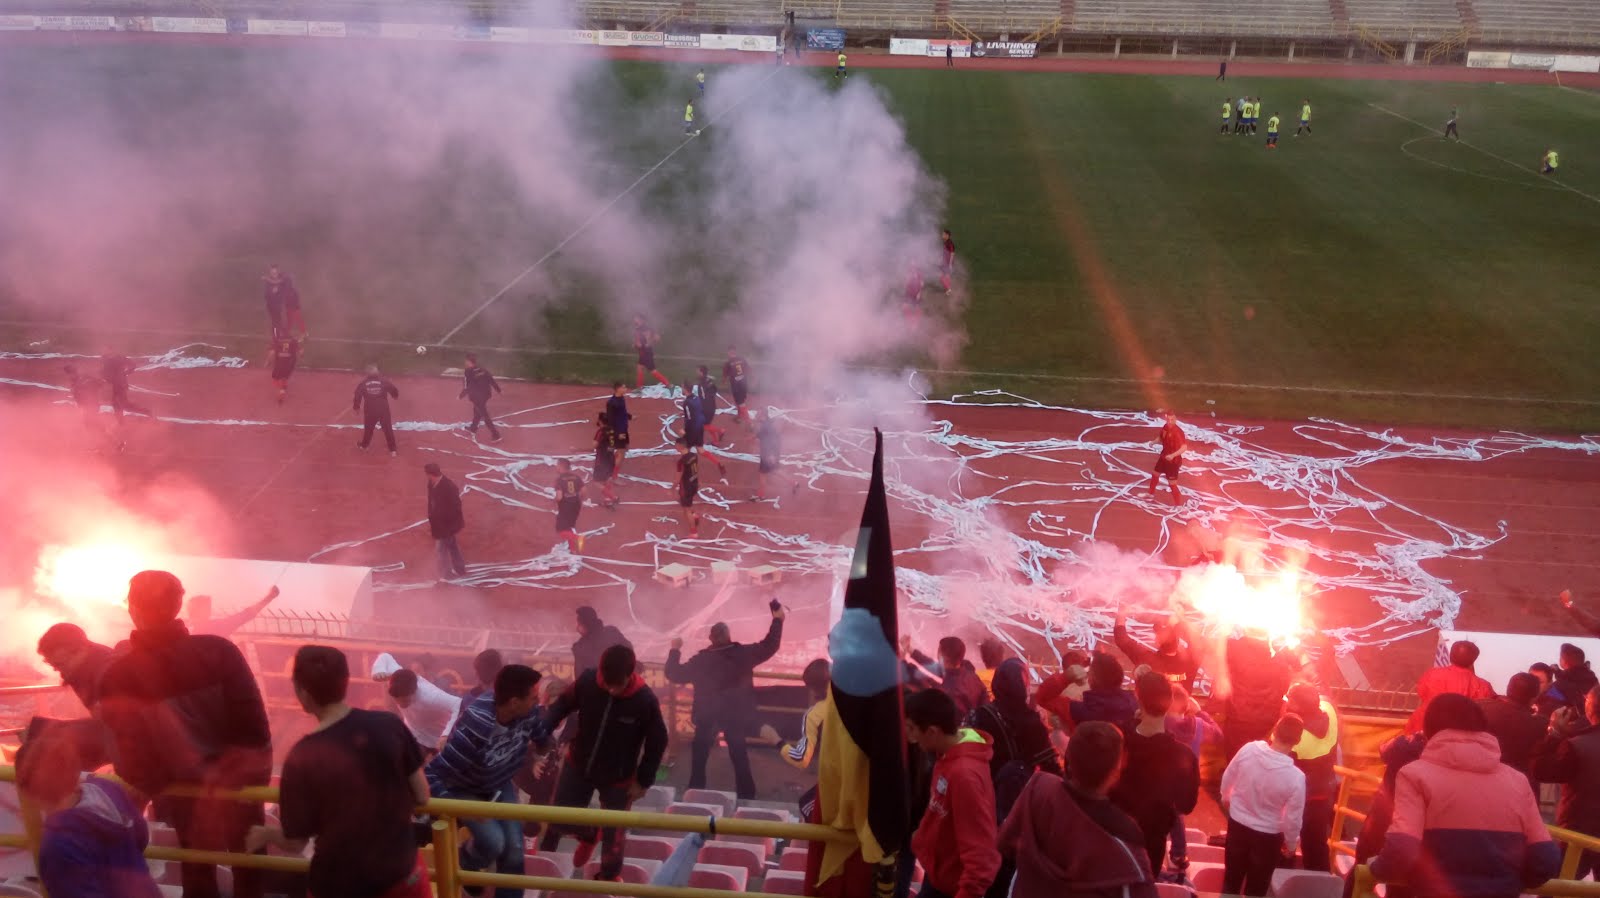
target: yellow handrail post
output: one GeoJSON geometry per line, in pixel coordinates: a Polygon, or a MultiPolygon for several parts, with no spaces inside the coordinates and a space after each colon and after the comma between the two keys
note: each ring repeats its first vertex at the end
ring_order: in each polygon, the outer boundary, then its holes
{"type": "MultiPolygon", "coordinates": [[[[43,817],[37,805],[28,799],[19,787],[17,791],[20,811],[29,852],[33,860],[35,870],[39,869],[43,822],[43,817]]],[[[45,890],[41,882],[40,889],[45,890]]]]}
{"type": "Polygon", "coordinates": [[[453,818],[435,819],[432,825],[435,862],[435,884],[439,898],[453,898],[460,893],[459,874],[459,852],[456,845],[456,827],[453,818]]]}
{"type": "Polygon", "coordinates": [[[1562,864],[1557,878],[1564,880],[1575,880],[1580,861],[1584,852],[1584,846],[1575,842],[1568,842],[1565,846],[1562,864]]]}
{"type": "MultiPolygon", "coordinates": [[[[1333,815],[1328,840],[1328,844],[1331,850],[1343,840],[1343,825],[1349,803],[1352,779],[1350,776],[1341,776],[1340,784],[1333,807],[1333,815]]],[[[1337,852],[1330,851],[1329,860],[1331,873],[1337,873],[1337,852]]]]}
{"type": "Polygon", "coordinates": [[[1365,864],[1361,864],[1355,867],[1353,881],[1352,898],[1371,898],[1374,894],[1374,881],[1369,867],[1365,864]]]}

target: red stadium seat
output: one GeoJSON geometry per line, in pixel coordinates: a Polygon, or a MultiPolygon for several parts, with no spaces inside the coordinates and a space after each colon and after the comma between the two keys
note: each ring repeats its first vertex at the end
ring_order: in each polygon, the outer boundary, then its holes
{"type": "Polygon", "coordinates": [[[767,808],[738,808],[733,815],[736,819],[760,820],[787,823],[794,822],[794,815],[786,811],[767,808]]]}
{"type": "Polygon", "coordinates": [[[703,789],[689,789],[684,792],[681,798],[681,802],[716,806],[722,809],[719,816],[732,815],[738,803],[736,794],[723,791],[703,789]]]}
{"type": "Polygon", "coordinates": [[[722,809],[719,805],[712,805],[682,802],[675,802],[666,808],[666,813],[676,815],[683,815],[709,817],[719,817],[724,816],[722,809]]]}
{"type": "Polygon", "coordinates": [[[747,870],[741,867],[701,864],[697,864],[690,876],[688,886],[695,888],[716,889],[730,891],[745,891],[749,878],[747,870]]]}
{"type": "MultiPolygon", "coordinates": [[[[622,882],[632,884],[649,884],[662,865],[661,861],[637,859],[626,859],[622,867],[620,877],[622,882]]],[[[600,867],[600,861],[593,861],[584,869],[584,877],[592,879],[598,874],[600,867]]]]}
{"type": "Polygon", "coordinates": [[[681,840],[658,835],[639,836],[631,835],[627,836],[624,854],[627,859],[642,859],[663,862],[671,856],[681,840]]]}
{"type": "MultiPolygon", "coordinates": [[[[770,893],[784,895],[805,895],[805,874],[801,872],[779,871],[768,872],[761,890],[770,893]]],[[[1190,898],[1186,893],[1182,898],[1190,898]]]]}
{"type": "Polygon", "coordinates": [[[1191,863],[1187,873],[1195,891],[1205,893],[1221,893],[1224,875],[1224,867],[1220,864],[1205,864],[1191,863]]]}
{"type": "Polygon", "coordinates": [[[535,854],[526,854],[525,859],[525,871],[527,875],[557,878],[569,878],[572,872],[571,855],[535,854]]]}
{"type": "Polygon", "coordinates": [[[754,877],[765,868],[766,854],[760,850],[760,846],[744,843],[726,842],[719,840],[705,844],[699,855],[699,863],[745,868],[750,879],[754,877]]]}
{"type": "Polygon", "coordinates": [[[804,843],[800,845],[792,845],[785,849],[780,859],[779,869],[783,871],[802,872],[806,869],[808,849],[804,843]]]}

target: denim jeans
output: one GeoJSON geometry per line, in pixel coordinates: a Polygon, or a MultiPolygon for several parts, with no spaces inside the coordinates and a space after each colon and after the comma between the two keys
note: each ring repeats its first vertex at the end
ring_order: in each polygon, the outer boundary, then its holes
{"type": "Polygon", "coordinates": [[[459,548],[456,536],[452,536],[435,540],[439,575],[439,579],[452,579],[466,574],[466,563],[459,548]]]}
{"type": "MultiPolygon", "coordinates": [[[[459,822],[469,830],[471,837],[461,848],[460,861],[463,869],[521,875],[525,873],[525,851],[522,826],[519,822],[507,820],[463,819],[459,822]]],[[[493,800],[497,802],[517,803],[517,794],[514,786],[508,784],[502,788],[493,800]]],[[[494,893],[495,898],[522,898],[523,888],[497,888],[494,893]]],[[[481,796],[442,790],[438,797],[481,800],[481,796]]]]}

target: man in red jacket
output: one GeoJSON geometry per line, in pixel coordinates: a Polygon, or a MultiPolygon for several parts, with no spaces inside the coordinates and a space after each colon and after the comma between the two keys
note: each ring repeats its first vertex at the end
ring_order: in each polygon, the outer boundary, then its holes
{"type": "Polygon", "coordinates": [[[1423,730],[1423,718],[1427,708],[1434,697],[1448,693],[1459,694],[1476,701],[1493,697],[1495,693],[1491,683],[1475,674],[1474,665],[1480,654],[1479,646],[1463,639],[1452,644],[1449,651],[1450,665],[1429,669],[1419,679],[1417,685],[1418,707],[1408,720],[1405,730],[1408,734],[1423,730]]]}
{"type": "Polygon", "coordinates": [[[925,877],[919,898],[983,898],[1000,868],[995,797],[989,770],[993,751],[987,737],[977,731],[961,727],[956,702],[942,690],[926,690],[905,697],[904,706],[907,740],[935,757],[928,808],[911,840],[912,853],[924,864],[925,877]]]}

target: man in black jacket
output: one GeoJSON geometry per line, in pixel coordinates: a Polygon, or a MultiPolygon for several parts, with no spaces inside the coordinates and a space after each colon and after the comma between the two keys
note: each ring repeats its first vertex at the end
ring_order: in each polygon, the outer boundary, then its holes
{"type": "MultiPolygon", "coordinates": [[[[1489,730],[1500,744],[1502,762],[1525,774],[1529,773],[1530,758],[1533,748],[1545,737],[1546,721],[1537,711],[1536,702],[1540,693],[1540,683],[1532,673],[1517,673],[1510,678],[1505,695],[1477,701],[1488,721],[1489,730]]],[[[1530,779],[1530,783],[1537,790],[1537,784],[1530,779]]]]}
{"type": "Polygon", "coordinates": [[[753,669],[771,658],[780,647],[785,610],[774,602],[768,633],[758,644],[732,643],[728,625],[718,622],[710,630],[710,645],[685,662],[681,661],[682,638],[673,638],[664,671],[669,682],[694,684],[694,702],[691,716],[695,731],[693,738],[689,789],[705,788],[706,768],[711,750],[719,735],[725,736],[734,770],[737,797],[752,800],[756,795],[755,782],[750,769],[746,739],[756,713],[756,696],[753,680],[753,669]]]}
{"type": "MultiPolygon", "coordinates": [[[[1552,719],[1548,736],[1533,748],[1530,765],[1532,777],[1542,783],[1558,783],[1562,785],[1555,821],[1560,827],[1583,833],[1600,833],[1600,686],[1587,693],[1584,702],[1585,710],[1581,713],[1570,707],[1558,709],[1552,719]]],[[[1592,872],[1600,872],[1600,852],[1584,852],[1573,879],[1584,879],[1592,872]]]]}
{"type": "Polygon", "coordinates": [[[467,575],[466,564],[457,543],[457,536],[464,528],[464,515],[459,490],[449,478],[445,477],[437,464],[431,462],[423,465],[428,481],[428,519],[431,536],[435,541],[440,582],[467,575]]]}
{"type": "Polygon", "coordinates": [[[62,683],[73,691],[88,711],[93,712],[98,701],[101,677],[116,655],[111,647],[91,641],[81,627],[71,623],[58,623],[49,628],[41,637],[37,646],[37,652],[43,660],[60,674],[62,683]]]}
{"type": "Polygon", "coordinates": [[[574,661],[574,676],[581,675],[584,671],[596,669],[605,650],[613,646],[624,646],[632,649],[631,643],[616,627],[604,623],[592,607],[583,606],[576,609],[577,629],[580,637],[572,646],[574,661]]]}
{"type": "Polygon", "coordinates": [[[370,444],[375,426],[381,425],[391,457],[397,456],[397,446],[393,431],[393,418],[388,399],[400,397],[398,389],[391,381],[381,375],[376,365],[369,365],[366,369],[366,377],[356,386],[352,408],[364,411],[364,428],[362,438],[357,447],[365,451],[370,444]]]}
{"type": "Polygon", "coordinates": [[[113,353],[106,353],[102,358],[101,377],[110,388],[110,403],[119,422],[126,413],[137,413],[149,417],[153,415],[150,409],[135,404],[129,397],[130,385],[127,377],[137,366],[125,356],[113,353]]]}
{"type": "MultiPolygon", "coordinates": [[[[627,645],[614,645],[604,650],[597,669],[584,670],[546,712],[552,730],[571,714],[577,713],[576,735],[569,745],[553,803],[557,806],[585,808],[597,792],[602,810],[626,810],[654,784],[668,741],[668,732],[657,697],[636,672],[636,656],[627,645]]],[[[625,842],[620,828],[603,828],[598,835],[602,845],[601,865],[595,879],[616,881],[620,878],[625,842]]],[[[578,828],[574,867],[581,869],[593,852],[597,836],[592,828],[578,828]]],[[[553,851],[568,827],[549,826],[541,840],[540,851],[553,851]]]]}
{"type": "MultiPolygon", "coordinates": [[[[163,571],[144,571],[131,578],[127,600],[134,629],[125,653],[113,659],[100,680],[100,717],[112,733],[116,774],[146,796],[154,796],[156,817],[174,826],[181,847],[192,849],[241,852],[250,826],[263,823],[262,805],[223,799],[160,797],[161,790],[180,783],[227,789],[268,784],[272,768],[271,739],[262,696],[246,661],[236,645],[221,637],[190,635],[178,616],[183,606],[184,587],[173,574],[163,571]]],[[[181,870],[185,898],[216,898],[219,894],[214,866],[184,863],[181,870]]],[[[234,868],[234,896],[257,898],[263,893],[260,870],[234,868]]]]}
{"type": "Polygon", "coordinates": [[[464,379],[460,398],[466,398],[471,402],[473,410],[473,420],[468,429],[475,435],[481,423],[488,426],[492,441],[497,442],[501,439],[501,434],[490,415],[487,405],[492,393],[501,393],[501,387],[490,372],[478,364],[477,355],[468,353],[465,358],[464,379]]]}

